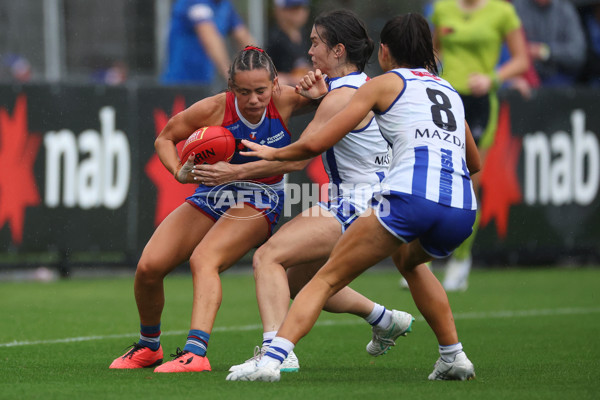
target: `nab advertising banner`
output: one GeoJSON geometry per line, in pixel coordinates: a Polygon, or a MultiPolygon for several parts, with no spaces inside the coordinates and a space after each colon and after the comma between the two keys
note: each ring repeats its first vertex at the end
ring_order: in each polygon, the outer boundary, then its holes
{"type": "MultiPolygon", "coordinates": [[[[117,254],[117,261],[134,264],[156,226],[194,190],[193,185],[180,185],[162,165],[154,151],[153,142],[170,117],[211,93],[202,88],[128,87],[81,86],[33,84],[22,86],[0,86],[0,267],[4,260],[36,253],[56,253],[68,259],[72,254],[117,254]]],[[[495,144],[488,152],[481,178],[481,226],[474,247],[475,259],[492,265],[600,261],[600,116],[597,112],[600,96],[596,91],[581,89],[569,91],[540,91],[530,101],[512,95],[503,101],[495,144]]],[[[318,194],[295,190],[299,187],[311,190],[327,181],[318,158],[304,171],[290,174],[286,209],[285,222],[318,199],[318,194]]],[[[304,116],[292,119],[289,128],[296,139],[311,118],[304,116]]]]}
{"type": "Polygon", "coordinates": [[[502,103],[495,143],[489,151],[481,176],[481,192],[480,196],[481,228],[475,243],[474,254],[492,263],[560,263],[598,260],[600,253],[600,115],[600,92],[596,90],[554,90],[546,89],[536,94],[532,99],[526,100],[517,95],[509,97],[502,103]]]}
{"type": "Polygon", "coordinates": [[[134,213],[132,200],[132,180],[137,170],[137,161],[134,156],[138,133],[132,131],[127,110],[129,97],[126,89],[40,85],[23,88],[0,86],[0,251],[24,252],[84,250],[101,251],[127,248],[127,237],[132,234],[128,219],[134,213]]]}

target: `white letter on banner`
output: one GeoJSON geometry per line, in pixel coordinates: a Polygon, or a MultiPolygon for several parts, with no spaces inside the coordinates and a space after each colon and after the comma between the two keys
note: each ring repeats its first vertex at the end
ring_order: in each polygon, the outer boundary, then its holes
{"type": "Polygon", "coordinates": [[[581,110],[574,110],[571,116],[573,131],[574,148],[573,163],[574,174],[573,181],[573,188],[576,203],[583,206],[591,204],[597,195],[600,182],[600,148],[598,139],[593,132],[585,131],[585,113],[581,110]],[[586,166],[586,158],[587,160],[587,169],[586,166]]]}

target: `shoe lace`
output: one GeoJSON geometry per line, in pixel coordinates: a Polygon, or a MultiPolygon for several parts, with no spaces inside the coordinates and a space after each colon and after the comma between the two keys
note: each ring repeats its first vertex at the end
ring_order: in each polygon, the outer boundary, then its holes
{"type": "Polygon", "coordinates": [[[170,356],[174,358],[174,360],[183,356],[188,353],[189,353],[189,351],[181,350],[178,346],[175,353],[176,354],[170,354],[170,356]]]}
{"type": "Polygon", "coordinates": [[[451,367],[440,358],[435,362],[434,367],[434,371],[436,379],[446,379],[449,371],[450,371],[451,367]]]}
{"type": "Polygon", "coordinates": [[[391,346],[395,346],[395,341],[391,339],[382,337],[374,333],[373,336],[373,342],[378,343],[382,343],[391,346]]]}
{"type": "Polygon", "coordinates": [[[263,347],[255,346],[254,351],[254,356],[245,361],[246,363],[249,362],[253,361],[257,362],[261,360],[262,356],[266,353],[267,348],[265,347],[263,347]]]}
{"type": "MultiPolygon", "coordinates": [[[[376,343],[381,343],[385,344],[389,346],[395,346],[395,342],[393,339],[387,338],[379,334],[378,330],[377,329],[373,329],[372,334],[372,341],[376,343]]],[[[383,330],[382,334],[386,334],[388,332],[384,331],[383,330]]]]}
{"type": "Polygon", "coordinates": [[[135,342],[131,345],[126,347],[124,350],[128,350],[126,349],[131,348],[123,357],[124,358],[128,357],[131,359],[135,353],[139,350],[140,350],[145,347],[136,342],[135,342]]]}

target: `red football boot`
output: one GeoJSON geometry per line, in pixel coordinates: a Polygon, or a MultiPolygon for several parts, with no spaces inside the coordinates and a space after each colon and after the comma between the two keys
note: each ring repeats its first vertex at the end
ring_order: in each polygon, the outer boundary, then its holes
{"type": "Polygon", "coordinates": [[[188,351],[182,351],[178,347],[175,354],[171,354],[174,359],[159,366],[153,372],[162,373],[189,372],[194,372],[211,371],[211,367],[207,357],[197,355],[188,351]]]}
{"type": "Polygon", "coordinates": [[[158,366],[162,363],[163,357],[163,351],[160,345],[158,350],[154,351],[147,347],[139,345],[138,343],[134,343],[131,350],[130,350],[122,356],[114,360],[109,367],[111,369],[125,369],[146,368],[158,366]]]}

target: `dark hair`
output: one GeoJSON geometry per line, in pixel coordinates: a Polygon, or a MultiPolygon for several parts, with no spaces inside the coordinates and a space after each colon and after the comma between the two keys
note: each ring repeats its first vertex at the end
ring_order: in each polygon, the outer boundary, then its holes
{"type": "Polygon", "coordinates": [[[386,22],[386,23],[380,34],[381,43],[387,45],[393,58],[399,66],[405,66],[409,68],[425,68],[430,72],[438,75],[438,70],[435,56],[430,28],[425,18],[418,14],[409,13],[404,15],[397,16],[386,22]]]}
{"type": "Polygon", "coordinates": [[[364,71],[366,65],[374,49],[374,44],[372,40],[369,36],[364,22],[360,20],[356,14],[348,10],[337,10],[319,15],[315,20],[314,25],[322,28],[322,32],[318,32],[320,38],[330,49],[337,44],[343,44],[346,50],[348,63],[349,62],[357,66],[360,72],[364,71]]]}
{"type": "Polygon", "coordinates": [[[233,82],[236,73],[240,71],[246,71],[258,69],[264,69],[268,71],[270,76],[270,80],[274,80],[277,75],[277,71],[270,56],[261,48],[253,46],[247,46],[237,54],[231,65],[229,72],[229,80],[233,82]]]}

